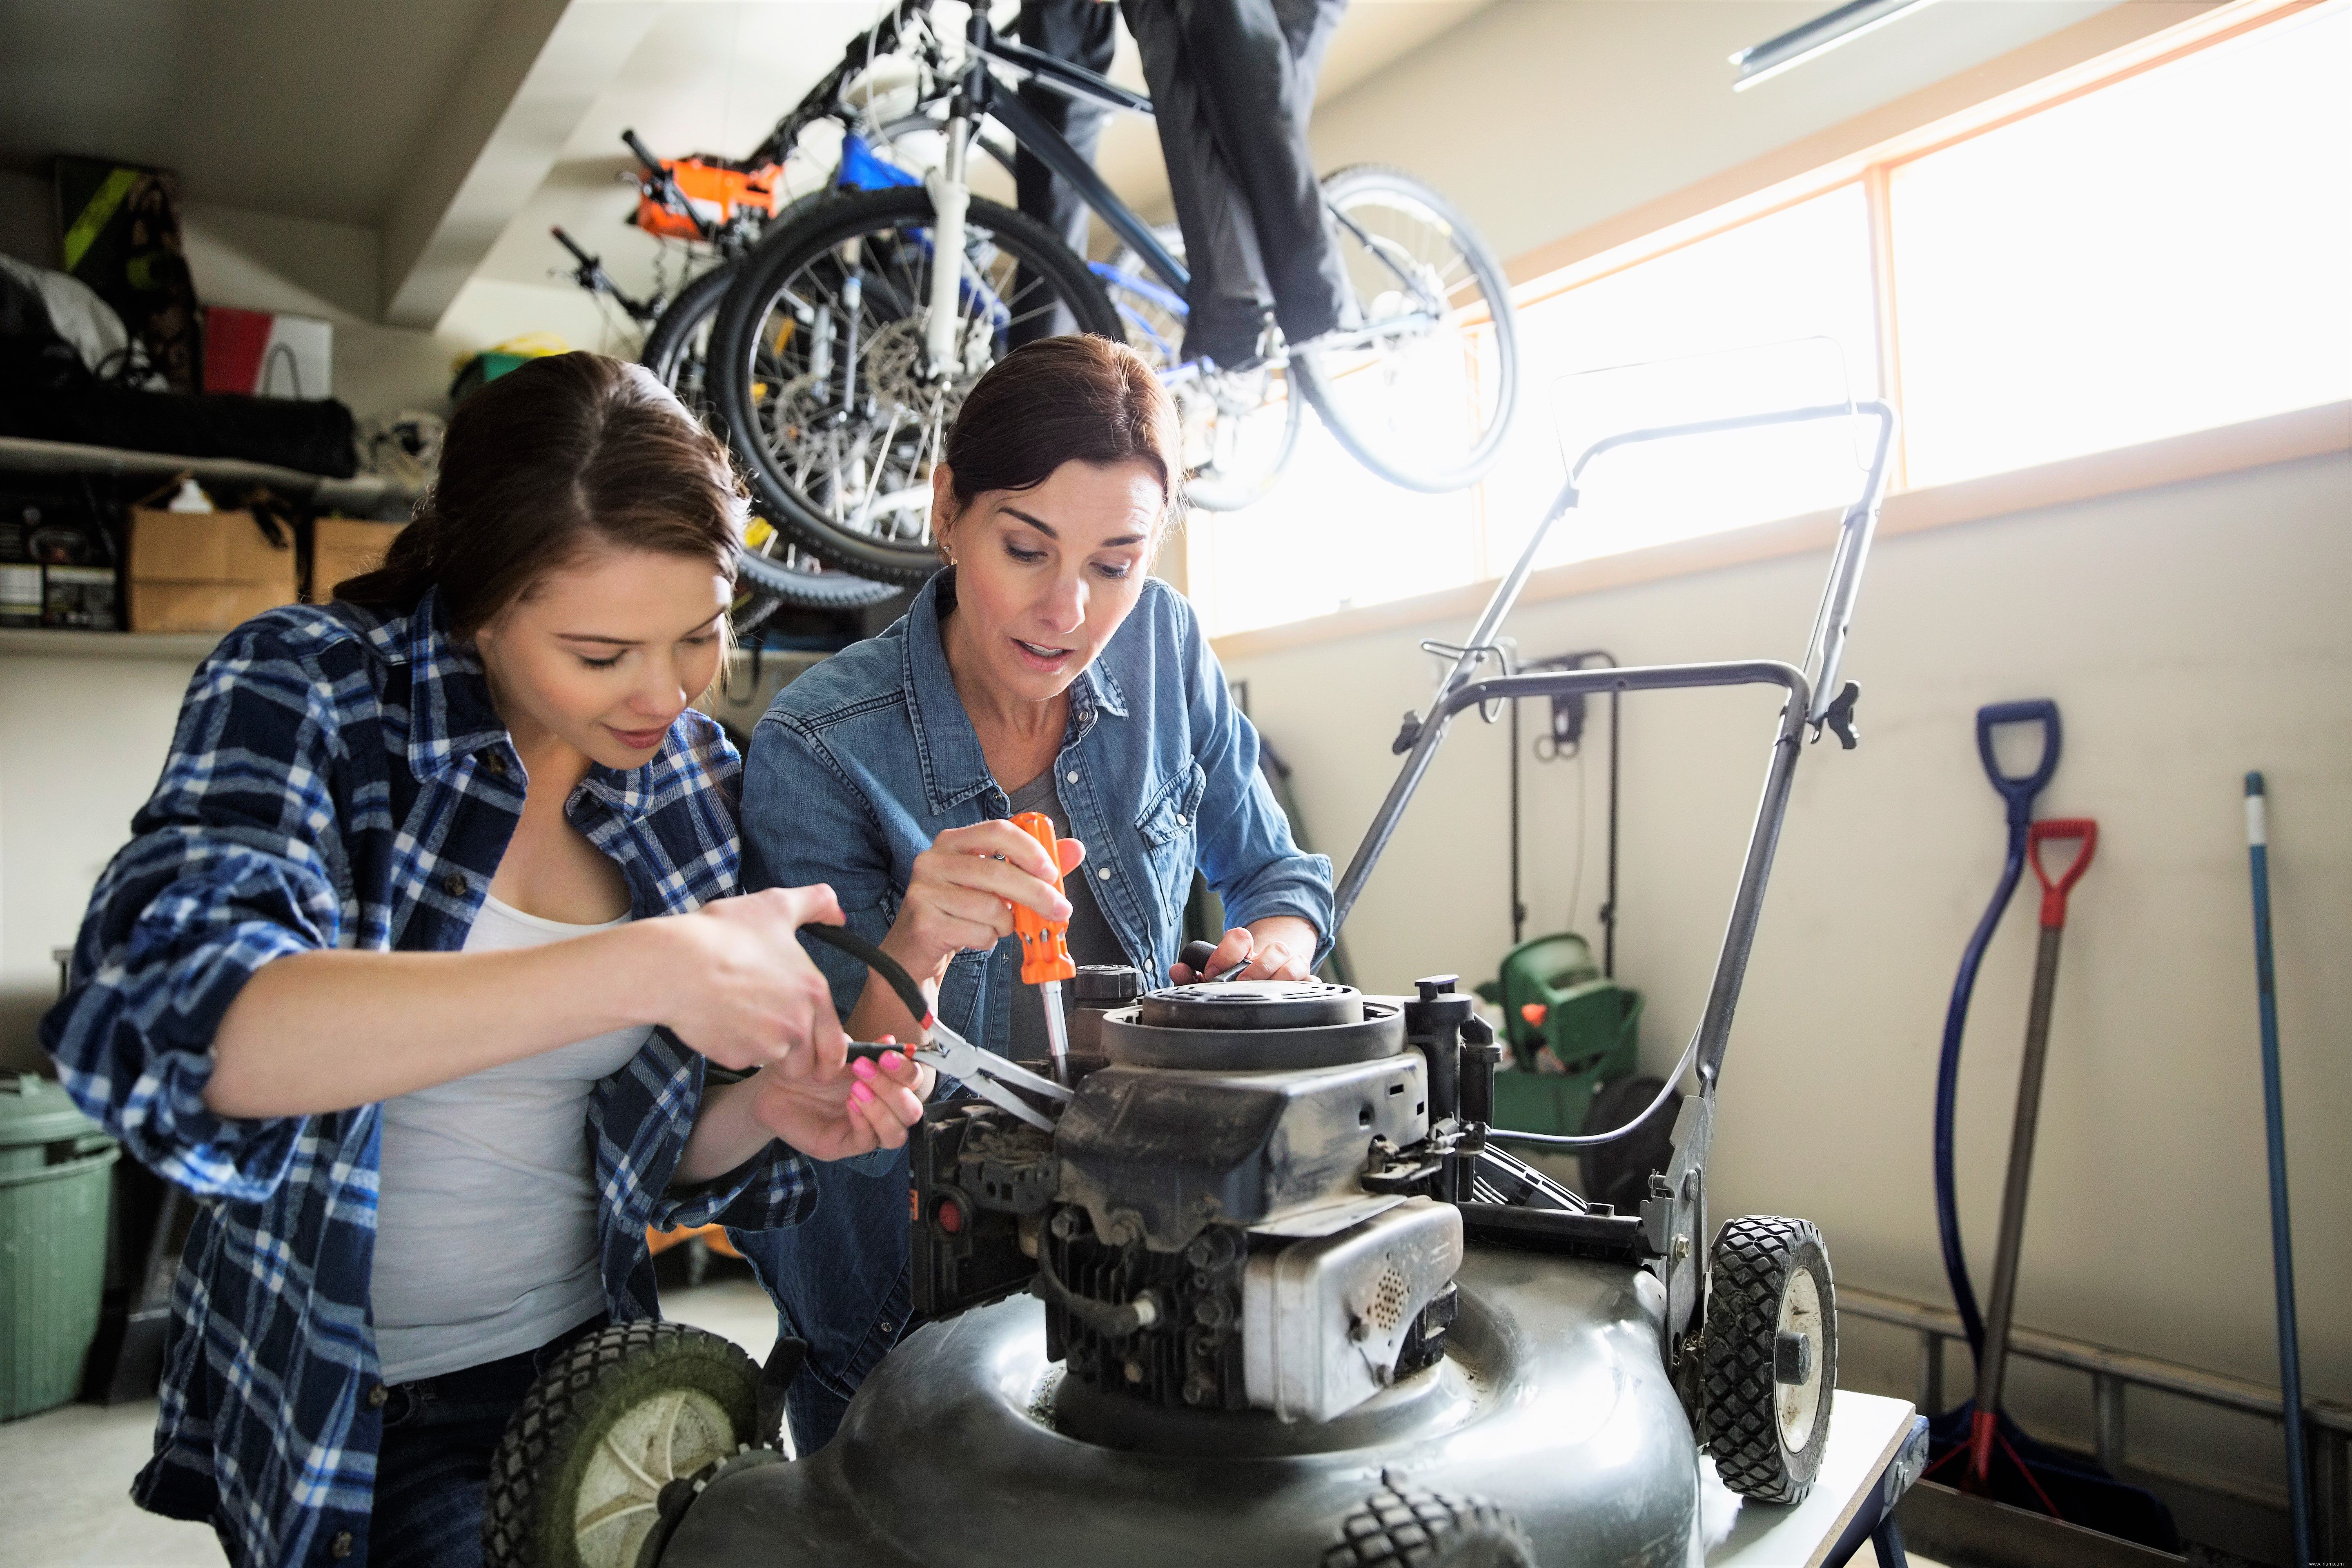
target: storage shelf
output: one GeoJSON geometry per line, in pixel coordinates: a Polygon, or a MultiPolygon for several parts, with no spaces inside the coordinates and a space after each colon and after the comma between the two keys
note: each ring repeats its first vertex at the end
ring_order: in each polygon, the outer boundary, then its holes
{"type": "Polygon", "coordinates": [[[44,628],[0,628],[0,655],[36,657],[142,658],[194,664],[210,653],[226,633],[131,633],[44,628]]]}
{"type": "Polygon", "coordinates": [[[0,437],[0,471],[152,476],[160,480],[188,472],[201,481],[265,485],[289,499],[309,500],[321,506],[366,513],[413,504],[420,493],[416,487],[373,475],[338,479],[272,465],[231,458],[200,458],[10,437],[0,437]]]}

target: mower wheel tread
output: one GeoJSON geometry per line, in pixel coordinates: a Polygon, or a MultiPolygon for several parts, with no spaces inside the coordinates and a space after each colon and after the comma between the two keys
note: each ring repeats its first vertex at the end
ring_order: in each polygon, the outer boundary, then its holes
{"type": "Polygon", "coordinates": [[[485,1501],[482,1557],[486,1568],[569,1568],[574,1562],[572,1508],[588,1453],[616,1417],[637,1400],[667,1387],[687,1386],[710,1394],[728,1412],[740,1447],[754,1441],[759,1367],[740,1347],[716,1334],[682,1323],[645,1321],[612,1326],[583,1338],[543,1373],[512,1415],[492,1458],[485,1501]]]}
{"type": "MultiPolygon", "coordinates": [[[[1761,1215],[1738,1217],[1725,1224],[1715,1243],[1704,1348],[1704,1437],[1723,1483],[1735,1491],[1765,1502],[1795,1503],[1807,1496],[1818,1473],[1824,1443],[1815,1439],[1791,1454],[1780,1433],[1774,1365],[1781,1301],[1797,1269],[1812,1269],[1829,1325],[1836,1321],[1826,1249],[1817,1227],[1806,1220],[1761,1215]]],[[[1830,1392],[1835,1387],[1836,1352],[1833,1326],[1817,1352],[1823,1392],[1819,1426],[1825,1427],[1830,1392]]]]}
{"type": "Polygon", "coordinates": [[[1412,1487],[1394,1473],[1384,1473],[1382,1489],[1375,1491],[1340,1523],[1339,1541],[1325,1551],[1319,1568],[1532,1568],[1535,1561],[1528,1537],[1514,1518],[1493,1501],[1474,1496],[1451,1496],[1412,1487]]]}

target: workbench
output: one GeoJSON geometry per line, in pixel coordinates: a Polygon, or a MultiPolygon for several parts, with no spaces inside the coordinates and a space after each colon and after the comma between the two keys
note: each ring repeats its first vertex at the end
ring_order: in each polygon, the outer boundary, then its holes
{"type": "Polygon", "coordinates": [[[1788,1506],[1745,1500],[1730,1536],[1706,1554],[1707,1568],[1843,1568],[1869,1540],[1875,1542],[1880,1568],[1905,1568],[1893,1518],[1894,1505],[1925,1468],[1928,1446],[1927,1423],[1906,1401],[1840,1390],[1835,1394],[1823,1462],[1813,1489],[1801,1503],[1788,1506]]]}

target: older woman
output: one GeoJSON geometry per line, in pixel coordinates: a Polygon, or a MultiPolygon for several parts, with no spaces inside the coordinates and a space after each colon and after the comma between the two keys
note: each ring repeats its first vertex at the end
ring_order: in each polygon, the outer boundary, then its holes
{"type": "MultiPolygon", "coordinates": [[[[1013,905],[1066,921],[1076,963],[1131,964],[1151,984],[1196,979],[1176,963],[1185,902],[1197,868],[1222,897],[1230,921],[1212,968],[1246,963],[1245,978],[1303,978],[1328,942],[1332,916],[1329,861],[1300,851],[1259,771],[1257,734],[1234,705],[1187,602],[1147,572],[1179,502],[1179,435],[1171,400],[1139,354],[1102,338],[1065,336],[1010,353],[967,396],[934,479],[933,526],[946,563],[890,629],[835,657],[785,689],[756,728],[742,798],[749,886],[830,885],[849,923],[939,989],[938,1016],[977,1043],[1018,1058],[1045,1055],[1037,989],[1021,984],[1013,905]],[[1007,819],[1030,810],[1055,820],[1066,892],[1043,847],[1007,819]]],[[[794,1434],[803,1451],[828,1437],[857,1381],[906,1327],[905,1181],[826,1172],[817,1216],[797,1231],[740,1237],[813,1353],[793,1395],[794,1434]]],[[[914,1034],[916,1023],[880,981],[829,952],[817,954],[853,1037],[914,1034]]]]}

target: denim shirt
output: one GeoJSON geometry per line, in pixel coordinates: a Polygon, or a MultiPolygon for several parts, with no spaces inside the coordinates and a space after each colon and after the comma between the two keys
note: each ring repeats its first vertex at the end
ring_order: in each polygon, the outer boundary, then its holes
{"type": "MultiPolygon", "coordinates": [[[[1054,763],[1057,797],[1088,854],[1081,868],[1114,934],[1148,988],[1163,984],[1181,943],[1183,912],[1196,867],[1219,894],[1234,926],[1286,914],[1307,921],[1328,949],[1333,915],[1330,861],[1300,850],[1259,769],[1257,733],[1233,700],[1188,601],[1162,582],[1148,578],[1134,609],[1097,658],[1071,684],[1068,730],[1054,763]]],[[[895,921],[917,858],[940,832],[1010,815],[1006,791],[992,775],[951,677],[940,634],[942,618],[954,605],[953,569],[934,575],[898,623],[827,660],[783,689],[755,729],[741,796],[747,888],[830,883],[853,930],[878,942],[895,921]]],[[[1009,1037],[1012,988],[1019,980],[1020,943],[1009,936],[991,950],[957,953],[940,989],[938,1016],[976,1044],[1000,1050],[1009,1037]]],[[[866,984],[864,967],[827,948],[813,950],[845,1018],[866,984]]]]}

